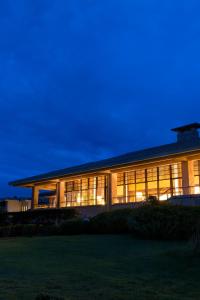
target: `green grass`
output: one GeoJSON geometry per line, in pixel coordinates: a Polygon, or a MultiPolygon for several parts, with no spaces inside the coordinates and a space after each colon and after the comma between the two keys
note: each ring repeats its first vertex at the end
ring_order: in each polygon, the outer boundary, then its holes
{"type": "Polygon", "coordinates": [[[62,296],[70,300],[76,300],[80,299],[87,300],[152,300],[156,299],[167,300],[181,300],[200,299],[200,291],[199,287],[200,277],[200,257],[195,257],[185,243],[173,242],[141,241],[128,236],[98,236],[83,236],[49,237],[4,239],[0,240],[0,300],[11,300],[15,299],[26,300],[35,299],[36,295],[43,292],[51,295],[62,296]]]}

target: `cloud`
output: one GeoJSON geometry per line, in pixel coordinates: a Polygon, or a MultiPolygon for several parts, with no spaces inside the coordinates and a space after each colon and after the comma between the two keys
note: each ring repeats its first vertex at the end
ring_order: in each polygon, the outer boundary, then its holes
{"type": "MultiPolygon", "coordinates": [[[[145,0],[107,1],[83,0],[59,1],[51,0],[17,1],[5,0],[0,2],[0,112],[1,116],[0,129],[1,134],[0,151],[0,186],[2,195],[17,193],[18,191],[7,186],[7,182],[14,179],[93,160],[171,141],[173,137],[169,130],[170,128],[183,123],[198,121],[200,88],[198,83],[200,74],[199,41],[200,22],[198,14],[200,6],[196,1],[170,1],[163,3],[157,0],[149,2],[145,0]]],[[[24,193],[19,189],[19,194],[24,193]]]]}

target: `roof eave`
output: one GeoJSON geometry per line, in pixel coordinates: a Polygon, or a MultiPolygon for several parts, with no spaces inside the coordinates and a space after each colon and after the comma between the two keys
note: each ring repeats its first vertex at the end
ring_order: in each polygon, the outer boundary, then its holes
{"type": "Polygon", "coordinates": [[[87,171],[64,174],[62,176],[46,177],[40,179],[20,180],[9,182],[9,185],[16,187],[25,187],[29,188],[35,184],[38,183],[46,183],[46,182],[64,178],[69,177],[80,176],[84,174],[88,174],[93,173],[99,171],[116,169],[122,167],[127,167],[133,164],[139,164],[142,162],[145,164],[149,162],[157,161],[159,159],[171,158],[175,156],[181,156],[184,154],[199,152],[200,149],[196,149],[192,150],[184,151],[178,153],[168,154],[148,159],[134,161],[127,163],[122,163],[111,166],[106,166],[104,167],[87,170],[87,171]]]}

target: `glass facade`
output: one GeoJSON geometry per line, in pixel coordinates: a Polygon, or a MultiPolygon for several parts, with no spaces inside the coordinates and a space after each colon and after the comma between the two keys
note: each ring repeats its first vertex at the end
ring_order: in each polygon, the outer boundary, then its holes
{"type": "Polygon", "coordinates": [[[182,178],[181,163],[174,163],[176,164],[167,165],[132,171],[120,173],[117,174],[117,195],[113,199],[113,203],[124,203],[145,201],[148,197],[153,196],[157,197],[160,200],[167,200],[170,196],[175,195],[180,195],[183,193],[182,188],[182,178]]]}
{"type": "MultiPolygon", "coordinates": [[[[166,200],[173,196],[187,194],[200,194],[200,160],[186,162],[186,161],[140,169],[133,170],[107,175],[92,176],[85,178],[75,179],[64,183],[64,202],[60,203],[61,207],[77,207],[86,206],[105,205],[110,200],[108,197],[112,189],[112,204],[118,204],[138,202],[144,201],[150,197],[153,196],[160,200],[166,200]],[[111,182],[109,180],[113,175],[111,182]],[[108,187],[110,192],[108,194],[108,187]]],[[[56,207],[57,203],[56,192],[53,196],[48,196],[48,201],[43,201],[42,205],[46,207],[56,207]]]]}
{"type": "Polygon", "coordinates": [[[195,160],[197,161],[194,161],[194,193],[196,194],[200,194],[200,162],[199,160],[195,160]]]}
{"type": "Polygon", "coordinates": [[[79,179],[72,181],[66,182],[65,197],[66,205],[67,207],[76,206],[80,206],[101,205],[105,205],[106,194],[107,186],[107,181],[105,176],[100,176],[96,177],[92,177],[79,179]]]}

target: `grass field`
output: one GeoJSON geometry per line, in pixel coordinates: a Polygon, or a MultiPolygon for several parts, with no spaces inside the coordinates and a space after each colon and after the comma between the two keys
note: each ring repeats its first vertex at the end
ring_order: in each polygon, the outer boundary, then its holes
{"type": "Polygon", "coordinates": [[[106,236],[83,236],[51,237],[4,239],[0,240],[0,300],[11,300],[15,299],[28,300],[35,299],[36,295],[42,292],[57,296],[62,296],[70,300],[76,300],[81,299],[86,300],[128,300],[152,300],[156,299],[167,300],[181,300],[200,299],[200,257],[194,257],[185,243],[148,241],[139,241],[127,236],[106,236]]]}

